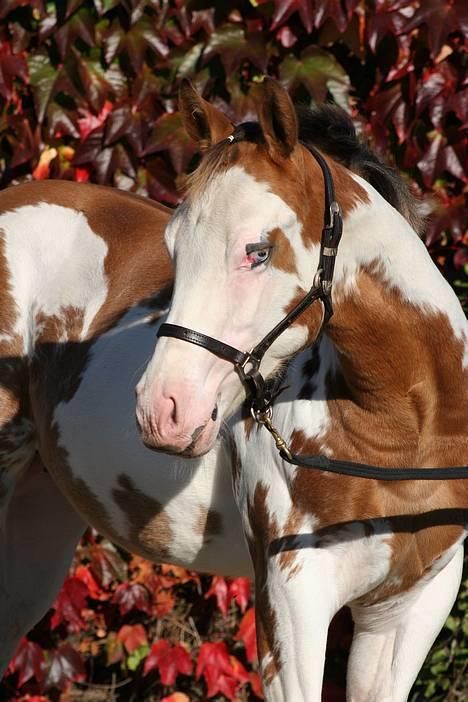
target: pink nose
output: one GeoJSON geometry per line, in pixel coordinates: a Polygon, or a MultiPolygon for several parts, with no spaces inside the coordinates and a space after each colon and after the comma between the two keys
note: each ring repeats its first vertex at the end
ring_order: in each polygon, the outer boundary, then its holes
{"type": "Polygon", "coordinates": [[[216,421],[216,411],[206,407],[200,402],[194,402],[193,392],[185,388],[176,393],[174,387],[172,392],[164,392],[154,389],[149,403],[142,404],[140,395],[137,405],[137,422],[143,442],[149,447],[172,452],[182,452],[194,445],[211,419],[216,421]]]}

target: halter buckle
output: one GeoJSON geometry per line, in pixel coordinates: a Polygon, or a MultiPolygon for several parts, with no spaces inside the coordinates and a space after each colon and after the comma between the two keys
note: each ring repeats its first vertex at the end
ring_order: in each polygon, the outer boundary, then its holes
{"type": "Polygon", "coordinates": [[[333,228],[335,219],[335,215],[336,216],[341,214],[341,210],[339,205],[336,201],[332,201],[329,208],[329,223],[325,225],[327,229],[328,228],[333,228]]]}

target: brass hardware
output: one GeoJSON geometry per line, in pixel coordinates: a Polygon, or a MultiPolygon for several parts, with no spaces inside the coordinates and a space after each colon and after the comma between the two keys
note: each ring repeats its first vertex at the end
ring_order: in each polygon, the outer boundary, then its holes
{"type": "Polygon", "coordinates": [[[258,424],[265,426],[272,436],[275,442],[276,448],[290,460],[292,459],[292,454],[287,444],[278,431],[273,425],[271,419],[272,414],[270,406],[264,412],[256,412],[252,411],[252,415],[258,424]]]}

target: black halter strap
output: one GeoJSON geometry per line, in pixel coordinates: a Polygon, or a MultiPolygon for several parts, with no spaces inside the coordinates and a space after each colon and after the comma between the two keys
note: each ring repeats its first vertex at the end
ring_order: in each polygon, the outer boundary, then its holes
{"type": "MultiPolygon", "coordinates": [[[[281,457],[292,465],[363,478],[385,480],[429,480],[468,479],[468,467],[432,468],[387,468],[331,459],[324,456],[304,456],[291,453],[286,443],[271,423],[271,404],[275,394],[269,388],[259,369],[263,357],[275,340],[317,299],[323,303],[323,318],[316,338],[318,338],[324,326],[333,315],[333,310],[331,294],[336,257],[342,234],[343,225],[340,207],[336,201],[333,178],[327,163],[319,151],[312,146],[306,145],[322,170],[324,181],[324,225],[321,236],[319,262],[311,289],[289,313],[249,352],[244,352],[209,336],[182,326],[166,323],[159,328],[158,337],[170,337],[182,340],[204,348],[217,356],[233,363],[246,389],[247,395],[251,400],[251,413],[255,420],[272,434],[281,457]]],[[[232,143],[236,139],[235,134],[227,140],[232,143]]]]}

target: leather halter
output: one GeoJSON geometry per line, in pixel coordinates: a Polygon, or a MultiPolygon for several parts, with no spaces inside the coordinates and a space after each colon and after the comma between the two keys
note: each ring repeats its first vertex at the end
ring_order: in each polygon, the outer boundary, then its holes
{"type": "Polygon", "coordinates": [[[318,335],[333,313],[331,294],[335,260],[342,233],[342,218],[339,206],[335,199],[335,195],[333,179],[327,163],[320,153],[312,147],[309,147],[323,172],[325,188],[325,211],[324,218],[326,223],[322,231],[318,269],[315,275],[312,287],[297,305],[249,352],[244,352],[209,336],[182,326],[167,323],[162,325],[158,332],[158,337],[166,336],[176,338],[203,347],[219,357],[229,361],[234,365],[252,401],[252,410],[256,415],[266,412],[270,406],[272,398],[267,389],[266,382],[259,370],[264,355],[273,343],[314,301],[319,300],[323,303],[324,313],[318,335]]]}
{"type": "MultiPolygon", "coordinates": [[[[331,294],[336,255],[342,234],[343,224],[340,207],[336,201],[333,178],[327,163],[319,151],[311,145],[306,145],[322,170],[324,181],[324,225],[321,236],[319,262],[311,289],[293,309],[249,352],[244,352],[214,338],[183,326],[167,323],[161,325],[157,335],[175,338],[204,348],[219,357],[231,362],[237,371],[251,401],[251,413],[257,424],[265,426],[272,435],[282,458],[293,465],[357,477],[384,480],[422,480],[468,479],[468,467],[430,468],[387,468],[330,459],[324,456],[303,456],[291,453],[286,443],[271,422],[271,405],[276,394],[268,390],[267,384],[260,372],[260,364],[266,352],[277,338],[315,301],[320,300],[323,305],[323,316],[316,339],[318,339],[323,328],[333,315],[333,310],[331,294]]],[[[235,131],[226,141],[230,144],[238,139],[235,131]]]]}

